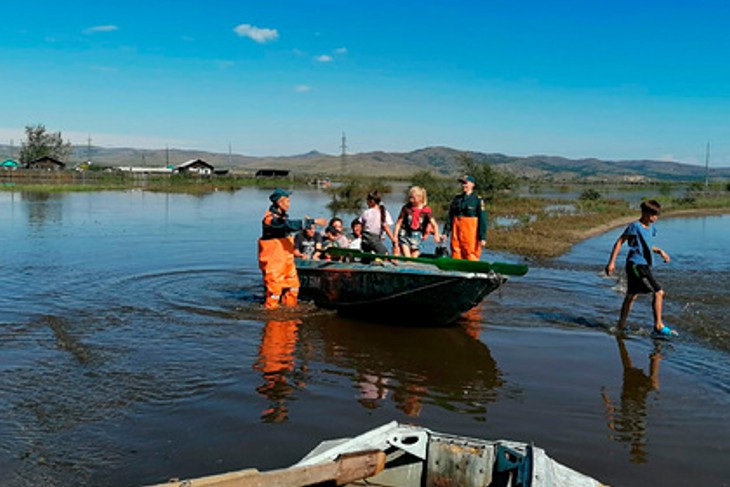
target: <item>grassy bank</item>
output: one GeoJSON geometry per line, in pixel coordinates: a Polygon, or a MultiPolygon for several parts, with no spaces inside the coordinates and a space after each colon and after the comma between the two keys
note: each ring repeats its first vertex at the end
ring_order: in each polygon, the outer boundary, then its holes
{"type": "Polygon", "coordinates": [[[44,192],[49,193],[106,191],[140,189],[148,191],[174,193],[203,194],[219,191],[233,191],[246,187],[257,187],[272,188],[278,185],[289,186],[306,186],[307,180],[296,178],[276,179],[237,175],[202,177],[191,175],[161,175],[145,174],[74,172],[24,172],[0,173],[0,191],[44,192]]]}
{"type": "MultiPolygon", "coordinates": [[[[517,222],[503,227],[492,223],[488,233],[488,247],[494,250],[508,252],[535,259],[556,257],[566,252],[574,245],[586,239],[624,225],[639,217],[641,211],[636,207],[631,207],[626,201],[615,199],[600,199],[593,201],[574,200],[570,201],[533,199],[525,203],[525,198],[499,199],[488,208],[491,222],[498,221],[500,217],[510,219],[517,222]]],[[[662,218],[682,217],[730,213],[730,193],[712,193],[691,195],[681,198],[655,198],[662,204],[663,210],[662,218]]]]}

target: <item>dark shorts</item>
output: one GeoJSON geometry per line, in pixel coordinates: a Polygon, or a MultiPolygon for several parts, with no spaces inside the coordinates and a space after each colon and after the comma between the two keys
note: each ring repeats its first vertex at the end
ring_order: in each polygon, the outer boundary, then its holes
{"type": "Polygon", "coordinates": [[[627,294],[633,295],[638,294],[655,293],[661,291],[661,287],[654,277],[649,266],[645,265],[636,265],[630,263],[626,265],[627,285],[627,294]]]}
{"type": "Polygon", "coordinates": [[[401,231],[398,237],[398,243],[403,246],[405,246],[413,250],[420,250],[422,240],[423,240],[421,231],[411,231],[410,233],[405,231],[401,231]]]}
{"type": "Polygon", "coordinates": [[[381,239],[380,235],[368,232],[364,232],[362,238],[362,242],[361,247],[363,252],[374,252],[378,254],[386,254],[388,253],[387,249],[381,239]]]}

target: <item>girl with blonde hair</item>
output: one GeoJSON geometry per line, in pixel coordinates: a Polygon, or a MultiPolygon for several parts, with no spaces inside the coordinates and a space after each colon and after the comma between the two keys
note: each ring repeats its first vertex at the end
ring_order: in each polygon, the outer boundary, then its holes
{"type": "Polygon", "coordinates": [[[433,216],[431,208],[427,204],[427,193],[425,189],[419,186],[412,186],[408,192],[409,200],[401,209],[395,224],[394,234],[397,236],[398,242],[402,255],[409,257],[419,257],[420,251],[422,241],[426,239],[430,233],[434,233],[434,238],[437,243],[441,240],[436,220],[433,216]]]}

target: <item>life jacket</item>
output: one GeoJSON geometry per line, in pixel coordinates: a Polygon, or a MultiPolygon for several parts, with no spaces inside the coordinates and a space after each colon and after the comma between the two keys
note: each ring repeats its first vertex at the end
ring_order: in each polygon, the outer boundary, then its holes
{"type": "Polygon", "coordinates": [[[267,240],[285,238],[291,234],[302,229],[305,223],[301,220],[290,220],[288,214],[275,205],[271,205],[265,214],[262,221],[262,240],[267,240]]]}
{"type": "Polygon", "coordinates": [[[431,223],[432,210],[427,205],[419,209],[414,209],[412,205],[409,203],[403,207],[404,215],[404,227],[409,231],[419,231],[425,234],[433,233],[433,227],[431,223]]]}

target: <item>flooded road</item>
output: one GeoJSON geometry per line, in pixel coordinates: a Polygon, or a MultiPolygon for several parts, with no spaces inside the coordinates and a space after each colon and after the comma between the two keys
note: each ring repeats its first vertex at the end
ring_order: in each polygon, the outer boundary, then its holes
{"type": "MultiPolygon", "coordinates": [[[[136,485],[252,467],[275,468],[296,462],[320,440],[355,434],[394,419],[451,433],[534,442],[558,460],[612,485],[726,485],[730,470],[725,460],[730,452],[730,324],[725,320],[730,303],[730,258],[723,247],[730,237],[729,216],[659,220],[657,244],[672,255],[672,263],[656,267],[656,275],[667,291],[665,320],[683,333],[677,342],[653,342],[648,337],[651,313],[648,298],[638,301],[631,318],[632,334],[621,340],[607,332],[614,323],[622,297],[622,282],[600,275],[618,230],[580,244],[563,257],[533,266],[525,278],[514,278],[453,327],[390,326],[346,320],[306,303],[296,310],[263,311],[263,292],[255,251],[268,190],[249,189],[201,196],[156,194],[137,191],[62,194],[0,193],[0,485],[136,485]]],[[[292,198],[292,217],[327,216],[325,194],[315,191],[297,191],[292,198]]]]}

